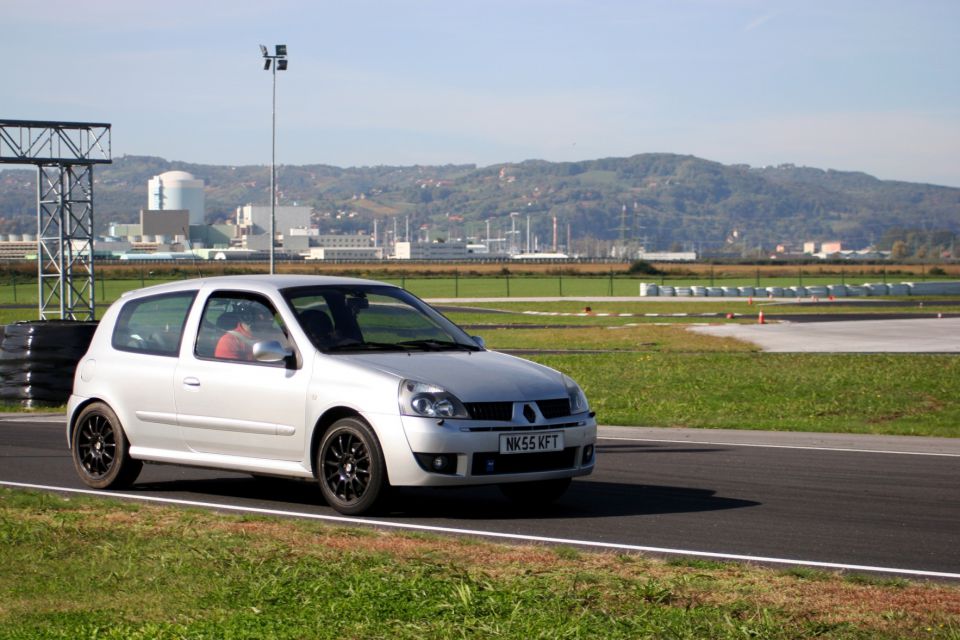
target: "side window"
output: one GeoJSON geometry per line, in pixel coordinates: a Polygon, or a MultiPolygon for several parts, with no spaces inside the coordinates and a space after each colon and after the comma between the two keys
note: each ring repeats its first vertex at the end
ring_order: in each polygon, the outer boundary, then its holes
{"type": "Polygon", "coordinates": [[[177,356],[187,315],[195,297],[195,292],[166,294],[130,301],[124,305],[119,314],[112,337],[112,346],[119,350],[146,353],[156,355],[177,356]]]}
{"type": "Polygon", "coordinates": [[[339,335],[335,328],[333,319],[334,315],[325,297],[321,296],[301,296],[291,301],[293,307],[301,326],[316,348],[325,349],[339,342],[339,335]]]}
{"type": "Polygon", "coordinates": [[[286,332],[272,304],[266,299],[260,296],[235,292],[217,292],[207,300],[202,317],[195,350],[197,357],[254,362],[253,346],[256,342],[274,340],[284,345],[289,344],[286,332]]]}

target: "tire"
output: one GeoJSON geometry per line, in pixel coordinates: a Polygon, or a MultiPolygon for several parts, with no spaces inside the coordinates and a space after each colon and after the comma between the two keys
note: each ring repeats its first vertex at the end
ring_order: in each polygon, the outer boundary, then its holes
{"type": "Polygon", "coordinates": [[[88,406],[79,413],[71,439],[71,453],[75,468],[82,481],[88,486],[98,489],[116,489],[128,487],[135,481],[141,470],[143,463],[129,457],[129,445],[119,420],[114,412],[105,404],[97,402],[88,406]]]}
{"type": "Polygon", "coordinates": [[[357,515],[371,511],[386,494],[388,486],[386,467],[379,441],[370,427],[359,418],[343,418],[333,424],[325,434],[318,449],[315,467],[321,492],[329,505],[343,515],[357,515]]]}
{"type": "Polygon", "coordinates": [[[5,326],[0,344],[0,399],[61,405],[67,402],[72,388],[75,368],[87,349],[97,326],[96,322],[54,321],[31,321],[5,326]]]}
{"type": "Polygon", "coordinates": [[[558,479],[527,482],[507,483],[499,485],[501,492],[512,501],[525,506],[535,506],[549,504],[559,499],[567,490],[571,483],[571,477],[558,479]]]}

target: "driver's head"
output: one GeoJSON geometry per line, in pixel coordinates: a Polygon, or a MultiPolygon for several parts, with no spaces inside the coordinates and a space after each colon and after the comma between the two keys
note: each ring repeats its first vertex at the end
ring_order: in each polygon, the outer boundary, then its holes
{"type": "Polygon", "coordinates": [[[255,329],[267,328],[272,320],[272,316],[264,306],[255,302],[244,302],[239,305],[236,311],[239,323],[245,324],[248,328],[255,329]]]}

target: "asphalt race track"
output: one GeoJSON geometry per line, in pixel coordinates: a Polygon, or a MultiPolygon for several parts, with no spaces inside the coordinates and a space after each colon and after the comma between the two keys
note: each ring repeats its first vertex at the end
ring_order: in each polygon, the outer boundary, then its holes
{"type": "Polygon", "coordinates": [[[706,326],[692,326],[689,330],[719,337],[731,337],[756,343],[766,352],[876,353],[960,353],[960,318],[940,317],[905,319],[847,320],[831,322],[808,322],[801,324],[721,324],[706,326]]]}
{"type": "MultiPolygon", "coordinates": [[[[567,495],[556,504],[533,512],[512,507],[495,488],[397,491],[388,512],[372,518],[344,518],[325,505],[313,483],[257,480],[242,474],[157,465],[146,466],[137,484],[121,496],[172,504],[199,503],[218,510],[252,510],[296,517],[492,537],[507,541],[531,541],[695,557],[746,560],[781,566],[793,564],[960,581],[960,440],[813,434],[602,427],[596,474],[575,481],[567,495]]],[[[71,465],[60,416],[8,415],[0,417],[0,486],[60,491],[84,490],[71,465]]]]}

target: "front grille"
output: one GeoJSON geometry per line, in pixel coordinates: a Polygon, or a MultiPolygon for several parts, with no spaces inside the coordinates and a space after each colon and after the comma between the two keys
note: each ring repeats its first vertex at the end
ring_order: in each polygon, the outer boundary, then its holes
{"type": "Polygon", "coordinates": [[[542,415],[547,419],[552,419],[571,415],[569,398],[562,398],[558,399],[540,400],[536,403],[542,415]]]}
{"type": "Polygon", "coordinates": [[[512,419],[513,409],[513,402],[477,402],[464,404],[471,418],[478,420],[490,420],[495,421],[508,422],[512,419]]]}
{"type": "MultiPolygon", "coordinates": [[[[511,421],[513,417],[513,402],[475,402],[464,404],[471,418],[477,420],[485,420],[505,422],[511,421]]],[[[569,398],[564,398],[540,400],[535,402],[540,412],[545,419],[553,419],[571,415],[569,398]]]]}
{"type": "Polygon", "coordinates": [[[570,447],[561,451],[541,453],[503,455],[498,452],[482,452],[473,454],[472,475],[481,476],[536,472],[568,469],[574,467],[577,447],[570,447]]]}
{"type": "Polygon", "coordinates": [[[570,422],[564,423],[546,425],[542,424],[536,425],[504,425],[461,428],[462,431],[475,432],[504,432],[535,431],[542,430],[546,428],[553,429],[572,428],[584,426],[585,422],[570,422]]]}

